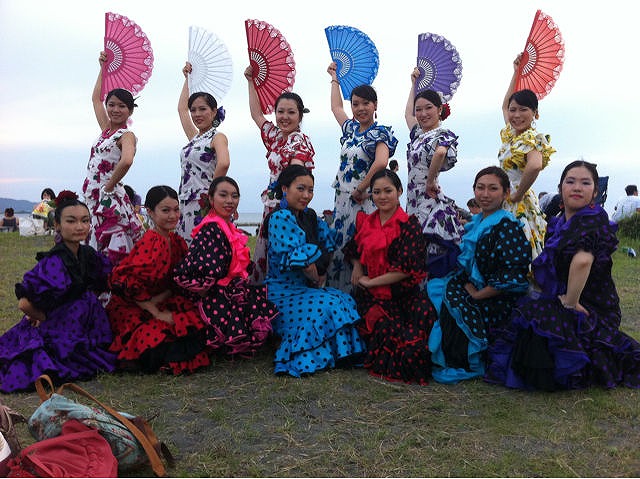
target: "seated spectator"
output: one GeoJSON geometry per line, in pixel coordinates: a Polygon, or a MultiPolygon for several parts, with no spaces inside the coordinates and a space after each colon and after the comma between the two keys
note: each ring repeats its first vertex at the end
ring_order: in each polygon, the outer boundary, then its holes
{"type": "Polygon", "coordinates": [[[51,188],[45,188],[41,193],[41,201],[34,209],[32,213],[33,219],[43,220],[43,227],[45,231],[52,231],[54,227],[54,216],[55,200],[56,196],[54,192],[51,188]]]}
{"type": "Polygon", "coordinates": [[[13,232],[18,231],[19,227],[19,218],[15,217],[14,213],[14,209],[9,207],[5,209],[4,213],[4,217],[0,221],[0,227],[5,228],[9,231],[13,232]]]}
{"type": "Polygon", "coordinates": [[[627,196],[621,198],[616,205],[611,219],[616,222],[616,223],[625,218],[631,217],[633,215],[640,212],[640,198],[638,195],[638,189],[636,185],[628,185],[624,188],[627,196]]]}

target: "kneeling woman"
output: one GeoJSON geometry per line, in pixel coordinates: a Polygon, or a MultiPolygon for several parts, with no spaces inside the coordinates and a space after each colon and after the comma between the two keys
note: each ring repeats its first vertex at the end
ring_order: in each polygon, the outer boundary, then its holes
{"type": "Polygon", "coordinates": [[[617,225],[609,221],[607,213],[593,202],[597,194],[598,175],[595,165],[584,161],[576,161],[568,165],[562,173],[559,187],[565,213],[549,221],[544,249],[533,262],[534,277],[542,291],[534,297],[523,298],[514,309],[509,326],[503,330],[489,352],[490,363],[485,380],[516,388],[534,388],[548,390],[582,388],[597,384],[609,388],[619,385],[640,388],[640,344],[620,330],[621,314],[619,299],[612,276],[612,255],[618,243],[616,236],[617,225]]]}
{"type": "Polygon", "coordinates": [[[429,347],[432,351],[433,377],[437,382],[450,383],[483,375],[485,370],[485,352],[494,335],[494,329],[507,321],[514,303],[527,291],[529,284],[527,278],[531,256],[531,249],[520,222],[509,212],[501,208],[509,193],[509,178],[502,169],[492,166],[483,169],[476,176],[473,186],[475,198],[482,211],[466,224],[461,246],[461,254],[458,258],[458,269],[444,277],[431,280],[427,285],[429,297],[438,311],[438,320],[434,326],[429,339],[429,347]]]}
{"type": "Polygon", "coordinates": [[[153,225],[135,245],[130,253],[114,269],[111,277],[112,297],[107,307],[112,328],[116,336],[111,349],[118,353],[119,367],[127,369],[141,369],[146,372],[152,372],[162,368],[175,374],[191,372],[210,363],[205,350],[205,325],[200,318],[197,308],[174,282],[172,278],[172,269],[185,257],[187,246],[183,238],[173,231],[177,226],[180,215],[177,192],[168,186],[154,186],[147,192],[145,206],[153,225]]]}
{"type": "Polygon", "coordinates": [[[175,270],[175,279],[178,284],[193,293],[193,301],[198,305],[202,318],[207,324],[207,344],[213,350],[226,355],[250,357],[263,345],[271,331],[271,322],[278,310],[267,298],[266,285],[255,286],[248,283],[250,256],[247,236],[232,223],[232,218],[237,210],[240,197],[239,188],[235,180],[225,175],[214,179],[209,188],[209,200],[211,207],[207,215],[191,232],[193,239],[186,256],[175,270]]]}
{"type": "Polygon", "coordinates": [[[76,194],[69,191],[64,191],[57,195],[54,226],[61,239],[49,252],[37,254],[38,262],[34,268],[25,274],[22,282],[15,285],[15,291],[19,301],[18,306],[25,314],[22,320],[0,337],[0,391],[7,392],[33,388],[34,382],[41,374],[48,374],[58,381],[69,381],[92,378],[98,371],[113,371],[115,367],[115,355],[109,351],[112,335],[107,315],[96,294],[107,290],[107,277],[111,267],[107,258],[89,246],[82,244],[90,232],[90,217],[88,207],[79,201],[76,194]]]}
{"type": "Polygon", "coordinates": [[[263,226],[267,230],[268,244],[268,269],[267,282],[269,299],[276,304],[280,312],[273,323],[273,330],[281,339],[275,358],[275,373],[285,373],[296,377],[357,360],[359,355],[364,351],[364,345],[358,334],[355,324],[360,318],[353,298],[337,289],[323,287],[327,269],[335,243],[326,223],[318,218],[314,210],[306,207],[313,197],[314,179],[309,170],[300,165],[291,165],[284,169],[278,178],[276,194],[281,200],[279,209],[268,215],[263,226]]]}
{"type": "Polygon", "coordinates": [[[428,340],[431,329],[436,318],[436,313],[426,293],[420,286],[426,275],[424,255],[416,253],[426,251],[426,244],[420,223],[414,215],[408,216],[400,206],[399,200],[402,193],[401,181],[395,173],[385,169],[373,174],[371,181],[371,194],[377,210],[368,215],[362,212],[357,213],[355,237],[344,247],[345,258],[354,266],[351,281],[359,311],[365,320],[360,330],[369,348],[363,365],[373,374],[387,379],[413,383],[426,384],[431,374],[431,364],[428,340]]]}

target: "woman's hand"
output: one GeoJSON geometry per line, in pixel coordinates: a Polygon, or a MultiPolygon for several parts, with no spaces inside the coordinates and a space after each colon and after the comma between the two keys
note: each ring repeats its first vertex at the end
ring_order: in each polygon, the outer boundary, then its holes
{"type": "Polygon", "coordinates": [[[567,302],[567,298],[566,295],[559,295],[558,298],[565,309],[572,310],[582,313],[588,316],[589,312],[578,302],[575,303],[577,304],[569,304],[571,303],[567,302]]]}
{"type": "Polygon", "coordinates": [[[362,264],[358,261],[354,261],[353,268],[351,278],[351,282],[352,286],[357,287],[360,285],[359,282],[360,278],[364,276],[364,272],[362,264]]]}
{"type": "Polygon", "coordinates": [[[358,281],[358,286],[365,288],[369,289],[367,288],[371,287],[371,278],[370,278],[366,275],[364,275],[360,277],[358,281]]]}
{"type": "Polygon", "coordinates": [[[244,71],[244,75],[245,77],[248,81],[252,81],[253,77],[253,70],[250,64],[244,71]]]}
{"type": "Polygon", "coordinates": [[[309,281],[310,284],[314,287],[320,287],[321,282],[320,279],[321,279],[318,273],[315,263],[313,263],[306,267],[302,270],[305,276],[309,281]]]}
{"type": "Polygon", "coordinates": [[[420,70],[416,67],[415,66],[411,74],[411,79],[412,85],[414,85],[420,75],[420,70]]]}
{"type": "Polygon", "coordinates": [[[186,79],[189,73],[190,74],[192,71],[192,67],[191,63],[187,62],[186,61],[185,65],[182,70],[183,75],[184,75],[186,79]]]}
{"type": "Polygon", "coordinates": [[[437,198],[438,194],[440,193],[441,189],[436,179],[432,180],[428,178],[426,185],[426,194],[428,198],[437,198]]]}
{"type": "Polygon", "coordinates": [[[352,192],[351,196],[354,201],[359,204],[361,204],[368,198],[369,194],[365,192],[364,192],[358,187],[352,192]]]}
{"type": "Polygon", "coordinates": [[[99,55],[99,63],[101,67],[102,69],[102,67],[107,60],[107,55],[105,51],[101,51],[99,55]]]}
{"type": "Polygon", "coordinates": [[[174,324],[174,319],[173,321],[172,313],[169,311],[159,311],[156,316],[156,318],[168,324],[174,324]]]}
{"type": "Polygon", "coordinates": [[[513,65],[514,71],[517,71],[521,61],[523,53],[521,51],[516,57],[513,62],[513,65]]]}
{"type": "Polygon", "coordinates": [[[33,317],[26,315],[25,317],[28,321],[32,327],[39,327],[42,321],[33,317]]]}
{"type": "Polygon", "coordinates": [[[328,66],[327,70],[328,74],[331,76],[332,81],[334,81],[338,84],[337,73],[337,66],[335,62],[333,62],[328,66]]]}
{"type": "Polygon", "coordinates": [[[467,282],[464,287],[468,294],[474,299],[476,299],[476,296],[478,292],[477,288],[470,282],[467,282]]]}

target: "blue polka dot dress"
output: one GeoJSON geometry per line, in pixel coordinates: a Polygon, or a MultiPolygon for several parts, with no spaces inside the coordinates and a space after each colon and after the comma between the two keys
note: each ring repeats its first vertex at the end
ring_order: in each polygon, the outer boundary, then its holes
{"type": "Polygon", "coordinates": [[[442,278],[437,278],[428,282],[427,287],[430,298],[438,311],[438,320],[432,330],[429,341],[433,365],[432,375],[437,382],[452,383],[483,375],[485,370],[485,356],[488,344],[492,341],[495,327],[501,326],[509,320],[512,307],[519,298],[526,293],[529,284],[527,278],[531,256],[531,250],[520,222],[509,212],[500,210],[485,218],[477,214],[466,226],[461,246],[462,252],[458,259],[459,269],[442,278]],[[480,300],[473,299],[464,287],[469,281],[479,290],[489,285],[501,292],[497,296],[480,300]]]}
{"type": "Polygon", "coordinates": [[[288,209],[274,211],[268,218],[268,273],[266,281],[269,300],[276,304],[280,313],[272,322],[274,333],[282,339],[275,355],[275,374],[284,373],[295,377],[334,367],[340,363],[356,360],[365,349],[355,325],[360,318],[353,298],[337,289],[309,287],[302,269],[315,262],[320,275],[325,273],[334,244],[330,231],[324,222],[318,219],[315,212],[309,209],[298,218],[288,209]]]}

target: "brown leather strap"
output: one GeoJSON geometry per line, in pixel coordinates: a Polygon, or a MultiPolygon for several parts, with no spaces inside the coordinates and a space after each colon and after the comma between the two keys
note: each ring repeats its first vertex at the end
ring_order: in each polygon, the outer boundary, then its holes
{"type": "Polygon", "coordinates": [[[40,376],[36,379],[35,384],[36,390],[41,401],[43,402],[50,398],[55,390],[53,383],[51,379],[48,375],[45,374],[40,376]],[[45,387],[44,382],[49,388],[49,392],[45,391],[45,387]]]}
{"type": "MultiPolygon", "coordinates": [[[[157,450],[151,442],[139,428],[130,420],[108,405],[104,404],[92,395],[80,387],[73,383],[65,383],[54,392],[61,394],[65,389],[69,389],[93,401],[123,424],[136,438],[140,442],[148,457],[153,470],[158,477],[166,477],[166,470],[157,450]]],[[[46,381],[53,391],[53,384],[50,378],[46,375],[42,375],[35,382],[38,394],[43,402],[51,396],[44,391],[44,387],[41,382],[46,381]]],[[[152,436],[156,443],[160,444],[155,435],[156,434],[152,432],[152,436]]],[[[150,427],[147,423],[147,428],[145,432],[151,431],[150,427]]],[[[173,457],[169,454],[171,458],[173,462],[173,457]]],[[[158,446],[159,450],[162,447],[158,446]]]]}

